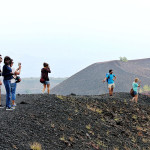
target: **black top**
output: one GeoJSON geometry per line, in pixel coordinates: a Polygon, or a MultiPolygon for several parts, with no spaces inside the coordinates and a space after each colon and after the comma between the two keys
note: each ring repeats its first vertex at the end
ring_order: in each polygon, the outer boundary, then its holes
{"type": "Polygon", "coordinates": [[[45,79],[45,81],[49,81],[48,73],[52,73],[51,72],[50,68],[42,68],[41,73],[41,78],[45,79]]]}
{"type": "Polygon", "coordinates": [[[3,67],[2,76],[4,76],[4,80],[11,80],[13,78],[11,72],[12,74],[12,70],[11,67],[7,66],[9,65],[4,65],[3,67]]]}

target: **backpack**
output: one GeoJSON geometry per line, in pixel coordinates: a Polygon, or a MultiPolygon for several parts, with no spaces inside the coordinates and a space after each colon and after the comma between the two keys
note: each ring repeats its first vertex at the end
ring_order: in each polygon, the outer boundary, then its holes
{"type": "Polygon", "coordinates": [[[130,91],[130,94],[133,98],[135,96],[134,93],[133,87],[130,91]]]}
{"type": "Polygon", "coordinates": [[[108,79],[110,78],[110,74],[108,73],[107,72],[106,77],[108,74],[108,77],[106,81],[107,81],[108,84],[108,79]]]}
{"type": "Polygon", "coordinates": [[[20,76],[17,76],[15,79],[16,83],[17,83],[21,82],[21,80],[20,76]]]}

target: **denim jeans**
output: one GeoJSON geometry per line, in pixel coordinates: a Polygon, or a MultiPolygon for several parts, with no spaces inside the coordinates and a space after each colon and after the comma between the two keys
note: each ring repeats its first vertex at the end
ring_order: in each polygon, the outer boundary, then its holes
{"type": "Polygon", "coordinates": [[[9,80],[3,80],[5,86],[6,92],[6,107],[11,108],[11,103],[10,105],[11,97],[11,81],[9,80]]]}
{"type": "Polygon", "coordinates": [[[16,100],[16,88],[17,84],[15,83],[11,83],[11,90],[12,100],[16,100]]]}

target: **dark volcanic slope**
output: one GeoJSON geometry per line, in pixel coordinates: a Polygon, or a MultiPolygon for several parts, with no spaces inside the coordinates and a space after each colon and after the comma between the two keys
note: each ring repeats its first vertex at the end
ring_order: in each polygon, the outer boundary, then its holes
{"type": "Polygon", "coordinates": [[[134,60],[126,62],[116,61],[107,62],[101,63],[96,63],[86,68],[63,82],[52,89],[52,93],[56,94],[65,95],[69,95],[70,93],[74,93],[80,95],[94,95],[103,94],[108,92],[107,87],[107,83],[103,84],[102,81],[104,78],[109,69],[113,69],[114,70],[114,74],[117,76],[116,87],[115,91],[118,92],[127,92],[131,89],[131,85],[135,77],[139,77],[142,81],[142,85],[150,85],[150,59],[143,59],[139,60],[134,60]]]}
{"type": "Polygon", "coordinates": [[[3,109],[0,110],[0,150],[12,150],[16,149],[23,150],[30,150],[30,143],[37,142],[41,144],[43,150],[113,150],[150,150],[150,98],[140,95],[139,104],[136,105],[129,102],[131,97],[126,93],[116,93],[114,97],[110,99],[108,95],[94,96],[71,96],[39,95],[22,95],[17,97],[18,104],[16,110],[10,112],[3,109]],[[28,104],[19,104],[23,101],[28,104]]]}

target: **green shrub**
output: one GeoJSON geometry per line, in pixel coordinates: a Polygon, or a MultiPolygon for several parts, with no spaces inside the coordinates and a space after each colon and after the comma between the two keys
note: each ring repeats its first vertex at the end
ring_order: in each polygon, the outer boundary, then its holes
{"type": "Polygon", "coordinates": [[[141,87],[139,91],[141,93],[146,92],[150,92],[150,86],[148,85],[144,85],[142,89],[141,87]]]}
{"type": "Polygon", "coordinates": [[[34,142],[34,143],[30,145],[31,150],[42,150],[42,147],[40,143],[34,142]]]}
{"type": "Polygon", "coordinates": [[[120,57],[120,61],[124,62],[128,62],[128,59],[125,57],[120,57]]]}
{"type": "Polygon", "coordinates": [[[149,92],[150,90],[150,86],[149,85],[145,85],[143,88],[144,93],[145,92],[149,92]]]}

